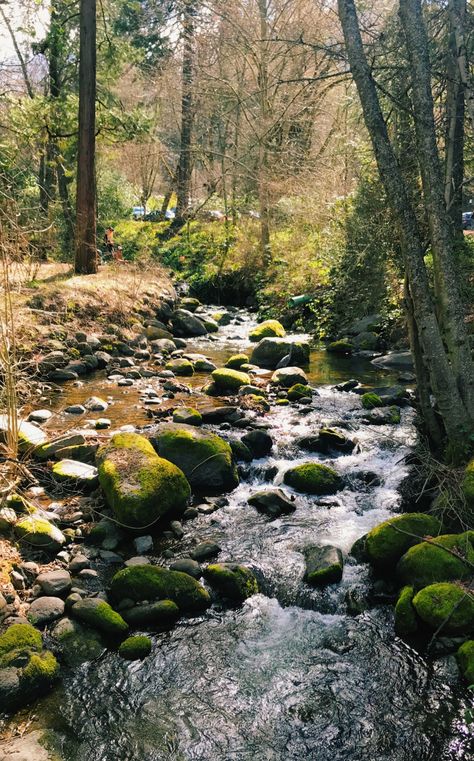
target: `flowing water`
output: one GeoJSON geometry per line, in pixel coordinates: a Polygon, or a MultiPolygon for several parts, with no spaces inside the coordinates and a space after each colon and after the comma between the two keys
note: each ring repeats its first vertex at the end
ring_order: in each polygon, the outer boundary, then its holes
{"type": "MultiPolygon", "coordinates": [[[[356,395],[336,392],[329,386],[353,376],[372,386],[388,385],[395,379],[364,360],[333,359],[318,351],[313,352],[309,376],[320,392],[311,409],[276,407],[262,419],[275,442],[272,455],[245,466],[240,486],[228,496],[228,505],[185,524],[185,539],[166,543],[178,556],[185,555],[197,540],[214,539],[223,548],[218,560],[248,564],[258,576],[261,592],[239,608],[213,607],[199,618],[180,621],[172,631],[153,636],[153,653],[142,662],[126,662],[109,650],[103,659],[82,665],[64,678],[62,684],[36,707],[39,723],[50,730],[51,741],[63,761],[400,761],[467,761],[474,758],[473,738],[464,720],[469,695],[461,686],[452,655],[430,660],[394,635],[392,605],[375,605],[356,616],[348,614],[347,596],[365,599],[373,585],[367,566],[347,557],[342,583],[320,591],[303,585],[304,560],[302,550],[309,543],[335,544],[346,553],[357,538],[398,509],[398,488],[406,473],[403,460],[414,440],[413,410],[404,407],[400,426],[371,426],[362,424],[360,402],[356,395]],[[271,522],[246,503],[251,492],[281,482],[284,471],[292,464],[313,459],[330,464],[347,477],[347,487],[332,498],[297,496],[295,513],[271,522]],[[321,424],[338,425],[360,443],[353,454],[331,459],[295,450],[295,437],[316,431],[321,424]]],[[[140,385],[153,385],[153,378],[122,390],[99,375],[79,389],[68,389],[54,402],[58,408],[84,399],[92,393],[109,395],[113,403],[106,413],[115,426],[126,424],[152,425],[140,405],[140,385]]],[[[249,347],[246,338],[252,325],[248,315],[241,324],[224,327],[215,338],[189,341],[189,351],[205,353],[219,365],[231,354],[249,347]]],[[[54,427],[71,427],[70,417],[58,412],[54,427]]],[[[191,401],[199,406],[210,402],[196,391],[191,401]]],[[[197,388],[205,380],[196,376],[191,383],[197,388]]]]}

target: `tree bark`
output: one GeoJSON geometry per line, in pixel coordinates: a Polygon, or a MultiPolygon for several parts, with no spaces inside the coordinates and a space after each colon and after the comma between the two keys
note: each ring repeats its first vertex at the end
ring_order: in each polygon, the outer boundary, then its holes
{"type": "Polygon", "coordinates": [[[464,321],[464,311],[457,280],[450,222],[445,204],[443,179],[437,146],[427,36],[423,18],[420,0],[399,0],[400,16],[405,36],[411,71],[413,110],[425,205],[428,220],[433,261],[436,299],[439,307],[441,327],[458,388],[470,417],[474,420],[474,365],[472,361],[468,336],[464,321]]]}
{"type": "Polygon", "coordinates": [[[80,52],[79,75],[79,136],[77,172],[76,219],[76,241],[75,272],[82,274],[97,273],[96,220],[95,146],[95,109],[96,87],[96,0],[80,0],[80,52]]]}
{"type": "Polygon", "coordinates": [[[194,26],[195,0],[184,0],[183,19],[183,43],[182,80],[181,129],[180,152],[177,179],[177,199],[176,222],[182,224],[189,214],[189,207],[191,191],[192,159],[192,141],[194,116],[193,107],[194,47],[195,24],[194,26]]]}
{"type": "Polygon", "coordinates": [[[473,424],[459,392],[445,351],[430,292],[416,216],[410,203],[406,187],[388,133],[380,105],[374,80],[365,55],[354,0],[338,0],[338,7],[349,63],[358,90],[367,129],[371,139],[380,175],[390,205],[399,225],[400,242],[404,256],[418,335],[429,374],[430,384],[436,399],[449,441],[454,445],[464,443],[466,427],[472,431],[473,424]]]}
{"type": "MultiPolygon", "coordinates": [[[[459,240],[463,238],[462,215],[463,183],[464,177],[464,128],[465,108],[464,89],[458,64],[455,30],[452,23],[452,17],[450,13],[449,44],[447,70],[446,110],[445,159],[445,203],[451,222],[454,237],[459,240]]],[[[458,11],[465,7],[465,0],[453,0],[458,11]]]]}
{"type": "Polygon", "coordinates": [[[465,91],[466,106],[472,126],[474,126],[474,87],[470,73],[465,30],[465,21],[467,13],[465,0],[449,0],[448,6],[450,17],[450,23],[454,31],[457,54],[457,60],[461,78],[465,91]]]}
{"type": "Polygon", "coordinates": [[[263,260],[267,264],[271,262],[272,256],[270,238],[270,209],[268,179],[268,153],[267,144],[268,114],[269,110],[268,103],[268,17],[267,0],[258,0],[260,27],[258,74],[260,113],[261,119],[258,158],[258,186],[261,248],[263,260]]]}

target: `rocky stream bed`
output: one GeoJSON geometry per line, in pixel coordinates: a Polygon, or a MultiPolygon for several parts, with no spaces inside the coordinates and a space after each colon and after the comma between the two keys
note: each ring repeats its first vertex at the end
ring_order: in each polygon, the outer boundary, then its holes
{"type": "Polygon", "coordinates": [[[180,327],[172,320],[145,325],[135,341],[106,347],[84,335],[82,357],[100,355],[87,374],[57,357],[44,360],[49,382],[30,418],[39,434],[31,470],[38,484],[0,513],[2,533],[19,542],[11,578],[14,590],[5,594],[0,612],[4,626],[34,623],[42,641],[17,645],[12,658],[0,635],[0,659],[10,657],[0,684],[4,710],[14,705],[15,681],[39,660],[50,667],[50,676],[27,682],[32,697],[43,696],[3,718],[0,758],[73,761],[418,761],[466,761],[474,758],[474,744],[468,712],[472,699],[460,679],[455,653],[459,643],[446,636],[427,651],[427,637],[402,639],[394,633],[394,607],[399,587],[392,573],[378,576],[354,542],[401,509],[400,487],[410,472],[405,460],[415,441],[414,413],[404,371],[375,367],[364,353],[350,357],[309,348],[307,335],[248,341],[257,321],[246,311],[201,307],[186,300],[183,304],[206,329],[180,327]],[[141,531],[129,527],[138,516],[128,500],[134,473],[158,455],[173,464],[159,498],[141,514],[141,531]],[[132,660],[118,644],[129,634],[147,635],[152,651],[132,660]],[[188,579],[154,596],[155,586],[169,582],[156,569],[171,569],[188,579]],[[51,528],[47,543],[35,538],[35,521],[45,520],[51,528]],[[222,450],[209,448],[213,434],[228,442],[222,450]],[[132,437],[137,433],[151,442],[149,450],[132,437]],[[123,499],[113,502],[118,477],[123,499]],[[232,373],[218,374],[231,357],[232,373]],[[107,609],[98,624],[97,609],[110,603],[107,609]]]}

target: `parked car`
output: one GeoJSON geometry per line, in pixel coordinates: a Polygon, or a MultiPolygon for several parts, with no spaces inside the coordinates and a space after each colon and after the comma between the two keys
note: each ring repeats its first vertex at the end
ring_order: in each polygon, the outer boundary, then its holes
{"type": "Polygon", "coordinates": [[[163,217],[163,216],[160,210],[155,210],[148,213],[143,217],[143,221],[148,221],[155,222],[162,221],[163,217]]]}
{"type": "Polygon", "coordinates": [[[143,206],[134,206],[132,210],[132,217],[135,221],[143,218],[145,213],[145,210],[143,206]]]}
{"type": "Polygon", "coordinates": [[[464,212],[462,215],[462,225],[463,229],[473,229],[474,227],[474,212],[464,212]]]}

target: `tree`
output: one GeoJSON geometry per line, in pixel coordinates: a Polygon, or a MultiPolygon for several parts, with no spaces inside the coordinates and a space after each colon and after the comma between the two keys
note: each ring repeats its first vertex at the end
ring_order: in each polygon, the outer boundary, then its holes
{"type": "Polygon", "coordinates": [[[96,213],[95,155],[96,127],[96,114],[95,110],[96,90],[96,0],[80,0],[80,52],[79,75],[79,128],[77,172],[76,219],[76,240],[75,271],[80,274],[89,274],[97,272],[96,213]]]}
{"type": "Polygon", "coordinates": [[[191,190],[192,160],[192,145],[194,114],[193,99],[194,53],[195,22],[194,17],[196,13],[196,0],[184,0],[182,19],[182,28],[183,50],[181,78],[182,87],[181,104],[181,129],[179,159],[177,178],[177,199],[176,220],[177,224],[182,223],[189,214],[191,190]]]}

